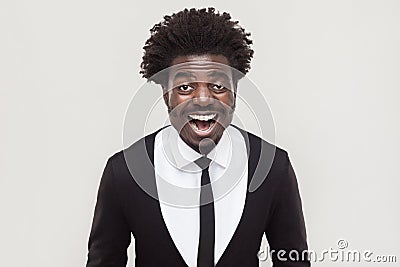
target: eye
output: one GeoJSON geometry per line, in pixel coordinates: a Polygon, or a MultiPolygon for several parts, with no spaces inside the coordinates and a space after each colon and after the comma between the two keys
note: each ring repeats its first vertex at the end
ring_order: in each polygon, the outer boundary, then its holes
{"type": "Polygon", "coordinates": [[[183,92],[189,92],[195,89],[190,85],[188,84],[184,84],[182,85],[181,85],[177,87],[178,91],[183,92]]]}
{"type": "Polygon", "coordinates": [[[213,91],[220,92],[225,90],[226,88],[224,85],[216,83],[217,84],[211,84],[211,88],[213,91]]]}

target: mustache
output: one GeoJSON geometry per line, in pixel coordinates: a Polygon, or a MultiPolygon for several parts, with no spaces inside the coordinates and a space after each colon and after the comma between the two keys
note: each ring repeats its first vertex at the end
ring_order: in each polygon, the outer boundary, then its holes
{"type": "Polygon", "coordinates": [[[170,107],[168,107],[168,109],[169,113],[175,117],[186,117],[192,114],[210,114],[214,113],[218,115],[223,115],[232,114],[234,111],[234,107],[227,109],[229,108],[186,108],[183,110],[170,109],[170,107]]]}
{"type": "Polygon", "coordinates": [[[210,105],[202,107],[203,106],[187,106],[183,108],[176,108],[172,109],[170,105],[167,106],[168,110],[168,113],[170,113],[170,115],[179,116],[187,116],[191,114],[201,113],[204,114],[214,113],[223,115],[228,114],[230,115],[234,113],[236,106],[235,104],[229,107],[227,106],[210,105]]]}

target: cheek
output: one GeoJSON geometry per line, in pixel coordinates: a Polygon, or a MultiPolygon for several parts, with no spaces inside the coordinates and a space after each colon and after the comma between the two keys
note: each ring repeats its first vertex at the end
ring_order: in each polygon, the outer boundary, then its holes
{"type": "Polygon", "coordinates": [[[233,107],[234,103],[234,94],[231,92],[229,92],[219,97],[218,100],[220,101],[228,107],[225,108],[231,107],[229,108],[233,107]]]}
{"type": "Polygon", "coordinates": [[[190,97],[186,95],[182,95],[175,93],[177,92],[172,92],[169,99],[169,105],[173,108],[174,108],[188,100],[189,100],[190,97]]]}

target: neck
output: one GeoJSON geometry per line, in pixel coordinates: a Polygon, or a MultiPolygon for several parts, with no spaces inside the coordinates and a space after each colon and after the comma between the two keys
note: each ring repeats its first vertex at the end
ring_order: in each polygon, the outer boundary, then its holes
{"type": "Polygon", "coordinates": [[[215,142],[212,140],[208,138],[205,138],[201,140],[199,144],[194,144],[190,143],[181,136],[182,139],[187,145],[200,154],[205,155],[206,155],[213,150],[218,143],[220,139],[220,138],[215,142]]]}

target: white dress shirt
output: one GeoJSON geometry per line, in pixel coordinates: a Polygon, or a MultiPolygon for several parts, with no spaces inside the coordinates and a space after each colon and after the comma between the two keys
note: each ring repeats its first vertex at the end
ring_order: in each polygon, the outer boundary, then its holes
{"type": "MultiPolygon", "coordinates": [[[[203,156],[191,148],[182,140],[174,127],[170,126],[163,129],[155,136],[154,157],[154,165],[156,176],[157,191],[163,218],[170,235],[182,257],[189,267],[197,267],[197,254],[199,238],[200,220],[199,206],[201,179],[202,170],[193,162],[203,156]]],[[[215,223],[215,265],[222,255],[231,239],[238,225],[242,215],[245,203],[247,187],[248,166],[246,145],[242,134],[234,127],[228,126],[214,149],[207,155],[212,161],[209,167],[209,173],[214,195],[215,223]]]]}

